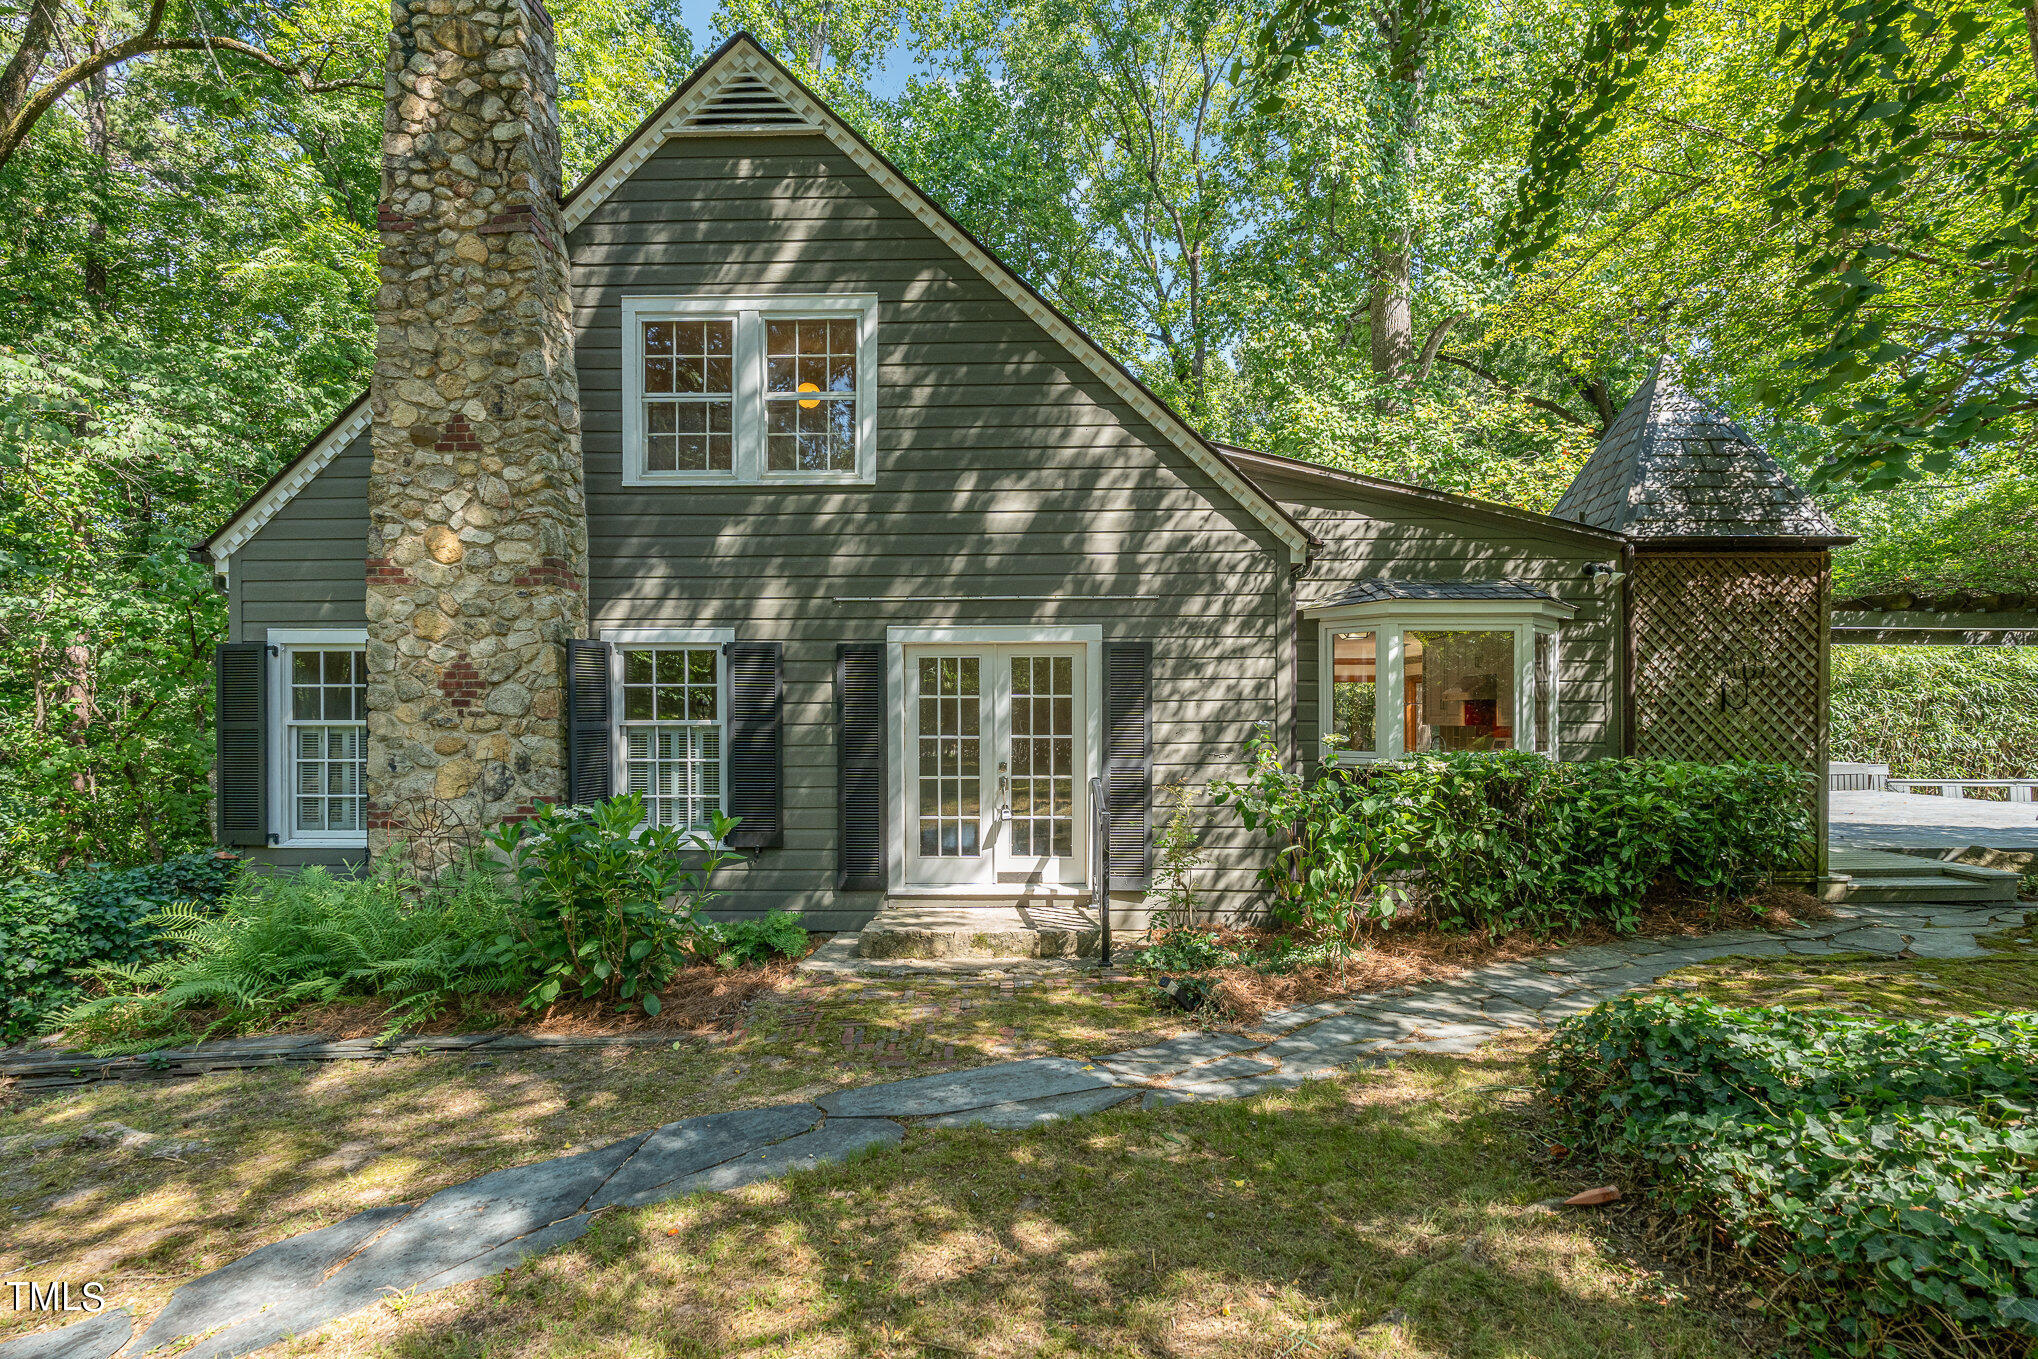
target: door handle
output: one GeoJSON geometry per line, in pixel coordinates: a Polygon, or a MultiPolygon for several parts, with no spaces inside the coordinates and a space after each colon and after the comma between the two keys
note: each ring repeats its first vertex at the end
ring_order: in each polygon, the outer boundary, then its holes
{"type": "Polygon", "coordinates": [[[1000,762],[998,766],[998,791],[996,813],[996,819],[1001,822],[1010,821],[1011,815],[1009,798],[1010,792],[1010,779],[1007,762],[1000,762]]]}

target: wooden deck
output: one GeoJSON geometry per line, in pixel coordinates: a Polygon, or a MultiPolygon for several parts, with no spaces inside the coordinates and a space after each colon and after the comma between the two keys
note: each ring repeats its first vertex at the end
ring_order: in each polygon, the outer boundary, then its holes
{"type": "Polygon", "coordinates": [[[2038,852],[2038,805],[1878,791],[1835,791],[1830,794],[1829,826],[1832,849],[1951,850],[1972,847],[2012,851],[2038,852]]]}

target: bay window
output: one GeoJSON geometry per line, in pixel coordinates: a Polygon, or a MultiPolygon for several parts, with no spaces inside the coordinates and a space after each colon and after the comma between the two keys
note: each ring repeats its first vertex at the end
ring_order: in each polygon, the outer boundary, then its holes
{"type": "Polygon", "coordinates": [[[874,478],[876,298],[862,293],[766,297],[640,297],[623,299],[623,475],[624,485],[693,484],[757,485],[868,482],[874,478]]]}
{"type": "Polygon", "coordinates": [[[1333,741],[1337,759],[1350,763],[1429,753],[1519,749],[1556,757],[1559,629],[1572,609],[1554,599],[1534,598],[1519,601],[1423,599],[1334,606],[1312,611],[1318,625],[1320,732],[1333,741]]]}

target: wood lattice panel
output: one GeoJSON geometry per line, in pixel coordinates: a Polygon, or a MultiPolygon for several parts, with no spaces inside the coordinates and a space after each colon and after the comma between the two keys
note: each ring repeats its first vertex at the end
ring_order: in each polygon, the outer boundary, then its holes
{"type": "MultiPolygon", "coordinates": [[[[1645,553],[1637,555],[1630,583],[1634,752],[1636,756],[1715,763],[1746,759],[1783,763],[1813,775],[1805,795],[1815,818],[1823,815],[1822,789],[1826,747],[1826,625],[1828,553],[1645,553]]],[[[1817,871],[1816,845],[1808,850],[1805,869],[1817,871]]]]}

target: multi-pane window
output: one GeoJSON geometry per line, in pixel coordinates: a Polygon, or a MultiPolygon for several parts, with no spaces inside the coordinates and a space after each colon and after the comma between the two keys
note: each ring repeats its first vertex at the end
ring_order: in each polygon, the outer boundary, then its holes
{"type": "Polygon", "coordinates": [[[729,472],[733,469],[734,321],[726,318],[699,321],[663,320],[642,322],[643,396],[646,471],[652,472],[729,472]]]}
{"type": "Polygon", "coordinates": [[[1026,856],[1068,856],[1074,853],[1074,659],[1068,656],[1018,656],[1011,659],[1010,813],[1012,854],[1026,856]]]}
{"type": "Polygon", "coordinates": [[[284,737],[290,767],[287,786],[291,789],[291,826],[297,835],[365,835],[366,662],[364,649],[288,649],[288,715],[284,737]]]}
{"type": "Polygon", "coordinates": [[[773,472],[854,472],[857,463],[857,329],[855,321],[827,319],[770,319],[766,323],[767,468],[773,472]]]}
{"type": "Polygon", "coordinates": [[[1341,738],[1341,750],[1368,754],[1376,749],[1377,656],[1375,632],[1334,633],[1331,669],[1331,723],[1327,733],[1341,738]]]}
{"type": "Polygon", "coordinates": [[[919,854],[924,858],[978,856],[981,806],[983,700],[981,660],[974,656],[927,656],[918,661],[919,720],[917,761],[919,854]]]}
{"type": "Polygon", "coordinates": [[[749,484],[868,481],[875,471],[875,345],[878,300],[871,295],[824,294],[803,296],[624,298],[624,480],[626,485],[689,482],[749,484]]]}
{"type": "Polygon", "coordinates": [[[672,647],[620,648],[625,790],[644,795],[649,823],[684,828],[704,828],[723,805],[723,756],[720,656],[716,647],[672,647]]]}

